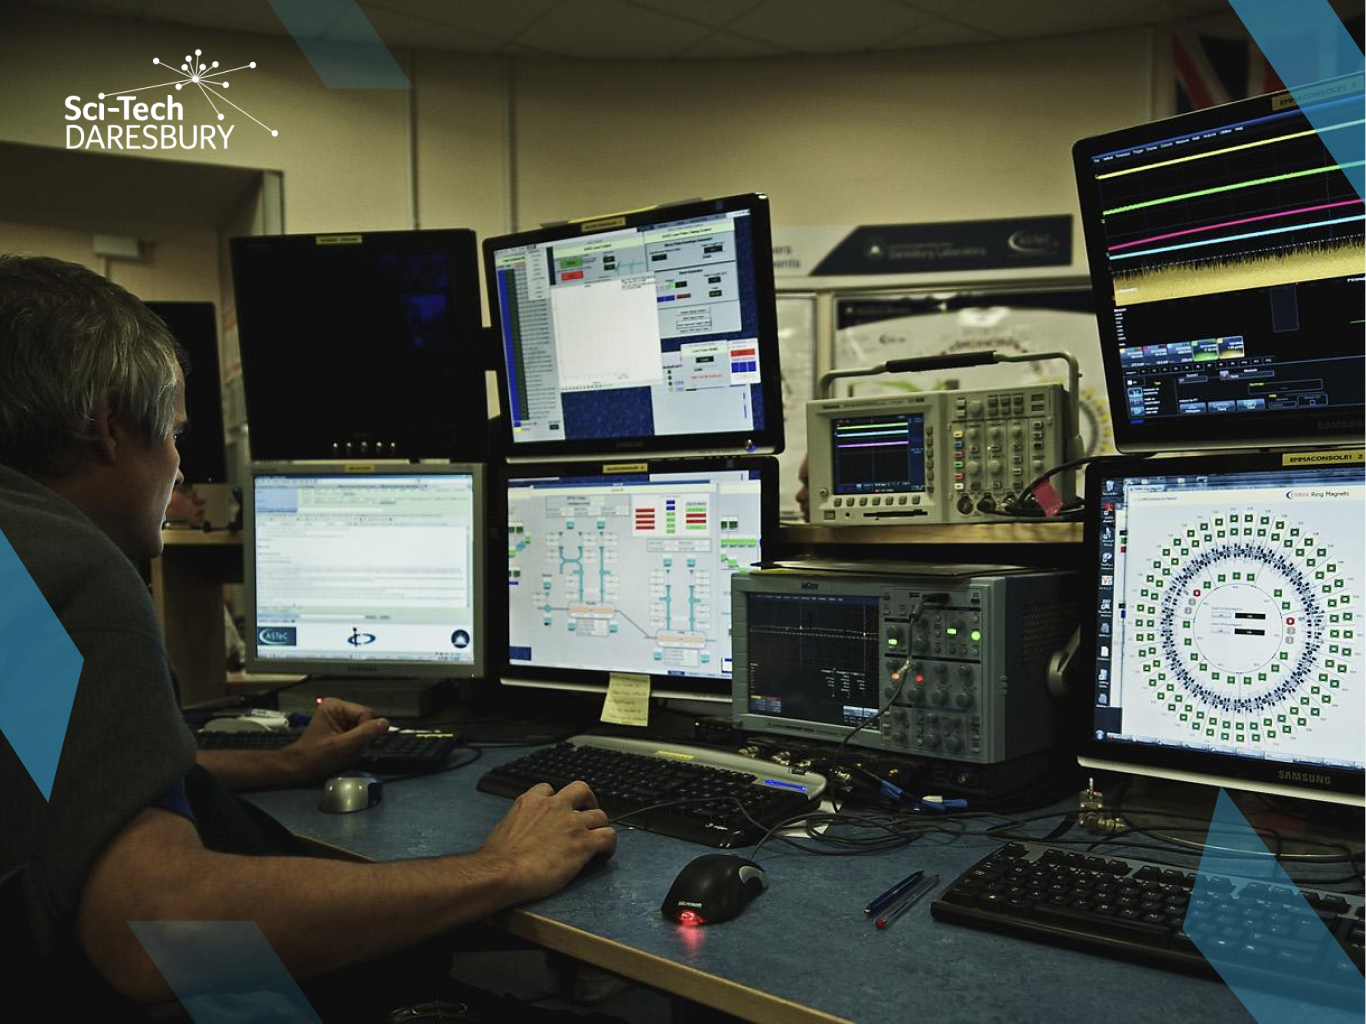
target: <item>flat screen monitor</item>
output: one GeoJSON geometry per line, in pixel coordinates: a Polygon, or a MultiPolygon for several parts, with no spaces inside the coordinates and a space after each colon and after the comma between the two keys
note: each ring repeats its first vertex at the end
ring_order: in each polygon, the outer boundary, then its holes
{"type": "Polygon", "coordinates": [[[449,678],[482,676],[487,658],[484,628],[484,466],[467,464],[365,465],[255,464],[245,502],[245,572],[248,624],[248,670],[299,673],[328,677],[449,678]]]}
{"type": "Polygon", "coordinates": [[[1318,444],[1363,436],[1363,267],[1363,202],[1324,140],[1361,132],[1362,77],[1297,91],[1306,108],[1284,91],[1082,140],[1073,149],[1116,445],[1124,452],[1318,444]]]}
{"type": "Polygon", "coordinates": [[[483,462],[487,457],[488,420],[484,376],[487,355],[481,349],[481,316],[475,237],[468,229],[247,237],[230,241],[251,456],[258,460],[353,458],[450,458],[483,462]]]}
{"type": "Polygon", "coordinates": [[[731,579],[760,562],[764,543],[776,535],[777,505],[776,461],[767,457],[659,461],[621,465],[585,463],[572,466],[518,465],[508,467],[508,663],[503,683],[603,691],[612,672],[650,674],[655,695],[696,697],[728,703],[731,685],[731,579]]]}
{"type": "Polygon", "coordinates": [[[783,427],[768,197],[752,194],[562,224],[483,241],[490,315],[501,340],[500,381],[512,456],[602,455],[617,452],[729,452],[781,451],[783,427]]]}
{"type": "Polygon", "coordinates": [[[188,426],[177,441],[182,471],[188,484],[224,483],[227,477],[218,347],[217,316],[213,302],[152,301],[144,304],[162,320],[188,355],[185,396],[188,426]]]}
{"type": "Polygon", "coordinates": [[[1364,753],[1361,726],[1366,707],[1363,617],[1366,553],[1361,525],[1366,476],[1360,449],[1166,459],[1101,461],[1089,470],[1085,541],[1096,587],[1096,612],[1083,618],[1082,664],[1090,670],[1084,689],[1091,710],[1081,758],[1082,765],[1362,805],[1364,753]]]}

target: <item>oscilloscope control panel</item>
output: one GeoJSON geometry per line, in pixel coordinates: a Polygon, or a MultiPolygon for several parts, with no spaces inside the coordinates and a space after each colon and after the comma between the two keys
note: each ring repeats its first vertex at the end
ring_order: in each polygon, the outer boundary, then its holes
{"type": "Polygon", "coordinates": [[[1022,570],[994,575],[858,578],[827,574],[760,571],[736,579],[733,590],[734,660],[732,719],[745,730],[839,742],[856,726],[865,725],[848,743],[884,751],[966,763],[997,764],[1051,747],[1057,733],[1056,701],[1047,694],[1048,656],[1065,644],[1077,623],[1074,573],[1022,570]]]}
{"type": "MultiPolygon", "coordinates": [[[[1067,461],[1070,421],[1067,390],[1060,384],[1038,384],[1020,387],[972,391],[935,391],[869,398],[852,397],[818,400],[807,403],[811,522],[828,526],[945,524],[1018,520],[1000,512],[1037,477],[1067,461]]],[[[1062,473],[1052,481],[1064,504],[1075,498],[1073,473],[1062,473]]]]}

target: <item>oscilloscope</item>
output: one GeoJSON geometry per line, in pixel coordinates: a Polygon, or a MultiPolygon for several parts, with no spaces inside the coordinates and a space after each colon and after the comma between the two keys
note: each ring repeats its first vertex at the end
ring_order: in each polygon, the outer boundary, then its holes
{"type": "MultiPolygon", "coordinates": [[[[861,370],[835,371],[823,376],[823,389],[837,377],[1059,358],[1069,363],[1069,385],[1035,384],[975,391],[929,391],[889,396],[820,399],[806,405],[812,522],[830,526],[943,524],[1010,521],[1025,518],[1009,511],[1034,480],[1080,456],[1081,446],[1077,397],[1079,372],[1075,358],[1068,353],[968,353],[894,361],[861,370]]],[[[1054,483],[1062,505],[1074,502],[1075,473],[1058,473],[1054,483]]]]}

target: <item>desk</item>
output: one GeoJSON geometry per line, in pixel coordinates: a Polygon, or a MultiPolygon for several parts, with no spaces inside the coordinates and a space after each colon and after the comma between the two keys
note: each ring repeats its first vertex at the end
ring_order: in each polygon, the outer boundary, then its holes
{"type": "MultiPolygon", "coordinates": [[[[1023,1024],[1044,1021],[1054,1024],[1186,1024],[1251,1024],[1252,1018],[1224,984],[932,921],[928,898],[884,932],[877,932],[861,913],[865,902],[916,867],[950,880],[997,844],[975,837],[940,845],[928,837],[901,851],[858,857],[825,857],[800,853],[770,842],[759,855],[772,884],[739,918],[721,925],[690,929],[667,923],[658,907],[676,871],[706,848],[623,827],[616,858],[550,898],[493,916],[491,923],[511,934],[657,988],[758,1023],[855,1021],[859,1024],[1023,1024]]],[[[490,749],[475,765],[449,773],[388,784],[383,803],[366,812],[330,816],[315,809],[321,787],[251,794],[250,800],[298,833],[379,861],[473,850],[507,810],[510,802],[475,790],[481,772],[522,752],[490,749]]]]}

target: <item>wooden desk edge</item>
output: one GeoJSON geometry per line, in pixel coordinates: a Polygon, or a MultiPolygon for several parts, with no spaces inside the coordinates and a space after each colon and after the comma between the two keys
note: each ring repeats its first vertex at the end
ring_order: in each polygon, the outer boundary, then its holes
{"type": "MultiPolygon", "coordinates": [[[[545,949],[550,949],[658,989],[759,1024],[790,1024],[797,1021],[812,1024],[852,1024],[845,1019],[710,974],[706,972],[552,920],[525,909],[513,908],[490,915],[485,923],[545,949]]],[[[374,863],[372,859],[327,842],[296,833],[297,838],[318,849],[320,856],[374,863]]]]}

